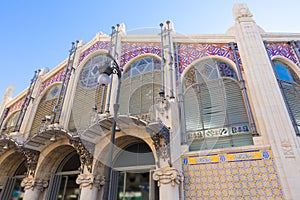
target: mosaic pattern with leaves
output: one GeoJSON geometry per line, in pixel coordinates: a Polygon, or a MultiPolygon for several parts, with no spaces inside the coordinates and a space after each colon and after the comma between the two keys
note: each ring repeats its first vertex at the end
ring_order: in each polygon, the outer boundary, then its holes
{"type": "MultiPolygon", "coordinates": [[[[201,58],[214,55],[217,56],[221,56],[229,59],[235,62],[235,60],[231,49],[230,48],[229,44],[196,44],[198,43],[191,44],[185,43],[181,43],[179,44],[178,45],[178,51],[179,55],[178,57],[180,68],[180,70],[181,74],[187,66],[188,66],[194,61],[201,58]]],[[[241,67],[241,62],[240,57],[238,61],[240,65],[241,67]]],[[[237,54],[239,58],[239,54],[237,53],[237,54]]]]}
{"type": "Polygon", "coordinates": [[[64,76],[65,70],[65,68],[62,69],[53,76],[43,83],[40,90],[40,93],[44,91],[43,90],[49,86],[50,85],[57,82],[62,82],[64,76]]]}
{"type": "Polygon", "coordinates": [[[87,56],[92,53],[98,50],[104,49],[105,50],[109,50],[110,46],[110,42],[100,41],[97,42],[90,47],[88,49],[81,53],[79,60],[79,63],[87,56]]]}
{"type": "Polygon", "coordinates": [[[121,62],[120,66],[123,67],[133,58],[137,56],[142,55],[147,53],[154,54],[160,56],[161,56],[161,47],[160,43],[139,43],[125,42],[127,43],[122,43],[122,51],[121,62]]]}
{"type": "Polygon", "coordinates": [[[289,44],[285,43],[268,43],[267,46],[267,50],[269,54],[271,57],[276,56],[281,56],[285,57],[289,59],[300,67],[300,63],[298,61],[294,52],[292,48],[289,44]]]}

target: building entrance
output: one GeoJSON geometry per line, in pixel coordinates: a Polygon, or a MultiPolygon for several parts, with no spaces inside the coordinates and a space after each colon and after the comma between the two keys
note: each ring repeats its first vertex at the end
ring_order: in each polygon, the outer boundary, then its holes
{"type": "Polygon", "coordinates": [[[152,172],[155,168],[155,160],[152,151],[148,145],[140,140],[123,147],[117,155],[114,161],[113,167],[113,171],[111,179],[111,186],[110,191],[111,199],[124,200],[158,200],[158,188],[156,183],[152,178],[152,172]]]}

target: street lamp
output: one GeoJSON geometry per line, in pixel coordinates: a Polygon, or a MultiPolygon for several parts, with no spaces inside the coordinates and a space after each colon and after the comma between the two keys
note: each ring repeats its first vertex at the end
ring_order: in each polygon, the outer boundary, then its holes
{"type": "Polygon", "coordinates": [[[108,53],[105,55],[112,60],[111,64],[106,66],[106,68],[100,68],[100,75],[98,78],[98,83],[102,85],[106,85],[110,83],[110,75],[115,74],[118,76],[118,82],[116,99],[115,103],[113,107],[114,111],[114,117],[113,124],[111,132],[110,148],[109,155],[109,159],[107,177],[107,183],[105,191],[105,195],[107,200],[109,200],[110,195],[112,167],[113,161],[113,157],[115,138],[115,134],[117,130],[117,122],[116,124],[118,110],[119,108],[120,84],[121,86],[121,72],[120,68],[118,64],[112,56],[108,53]]]}

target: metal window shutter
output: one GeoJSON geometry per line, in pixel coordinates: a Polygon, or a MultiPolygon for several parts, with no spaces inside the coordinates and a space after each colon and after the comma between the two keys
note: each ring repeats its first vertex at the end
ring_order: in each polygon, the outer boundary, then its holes
{"type": "Polygon", "coordinates": [[[7,178],[6,180],[0,196],[0,199],[3,200],[8,200],[12,198],[12,195],[14,187],[16,180],[16,178],[7,178]]]}
{"type": "Polygon", "coordinates": [[[98,111],[102,110],[104,113],[105,109],[106,101],[107,87],[100,85],[97,86],[93,88],[85,88],[81,86],[80,82],[78,82],[77,85],[73,103],[71,117],[69,123],[69,129],[72,130],[86,129],[89,125],[94,112],[92,108],[96,105],[98,111]],[[102,96],[104,97],[103,102],[102,100],[102,96]],[[102,106],[101,104],[102,101],[102,106]]]}
{"type": "Polygon", "coordinates": [[[50,179],[48,188],[46,198],[46,200],[56,200],[59,192],[61,182],[62,178],[62,176],[61,175],[57,175],[53,174],[50,179]]]}
{"type": "Polygon", "coordinates": [[[292,85],[286,84],[282,84],[283,92],[292,115],[294,119],[297,126],[300,126],[300,88],[296,87],[292,85]]]}

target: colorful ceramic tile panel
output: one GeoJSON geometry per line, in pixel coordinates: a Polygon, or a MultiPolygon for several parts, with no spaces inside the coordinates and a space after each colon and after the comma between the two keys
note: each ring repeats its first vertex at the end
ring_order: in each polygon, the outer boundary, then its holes
{"type": "Polygon", "coordinates": [[[40,93],[44,91],[43,90],[49,86],[50,85],[57,82],[62,82],[64,76],[65,70],[65,68],[62,69],[53,76],[43,83],[40,90],[40,93]]]}
{"type": "Polygon", "coordinates": [[[127,43],[122,43],[122,50],[121,63],[120,65],[122,69],[125,65],[127,63],[133,58],[140,55],[148,53],[157,55],[161,57],[161,47],[160,43],[135,43],[125,42],[127,43]]]}
{"type": "Polygon", "coordinates": [[[110,42],[104,41],[98,41],[82,53],[81,54],[79,60],[79,65],[83,59],[90,54],[98,50],[104,49],[105,50],[109,50],[110,46],[110,42]]]}
{"type": "Polygon", "coordinates": [[[278,177],[271,150],[267,149],[265,150],[258,150],[209,155],[205,156],[187,156],[183,158],[184,188],[184,199],[189,200],[201,199],[205,200],[218,199],[222,200],[239,199],[247,199],[251,200],[264,199],[284,199],[282,189],[278,177]]]}
{"type": "Polygon", "coordinates": [[[292,48],[289,44],[285,43],[268,43],[267,46],[267,50],[269,54],[271,57],[276,56],[281,56],[285,57],[289,59],[299,66],[300,68],[300,63],[299,63],[295,54],[292,48]]]}
{"type": "Polygon", "coordinates": [[[9,115],[13,112],[17,110],[20,110],[22,106],[23,102],[24,104],[25,97],[24,95],[24,97],[11,106],[10,107],[9,111],[7,115],[8,118],[9,116],[9,115]]]}
{"type": "MultiPolygon", "coordinates": [[[[179,43],[178,46],[179,60],[180,70],[181,74],[187,66],[188,66],[194,61],[200,58],[211,56],[215,55],[224,57],[229,59],[235,62],[234,57],[230,48],[229,44],[197,44],[179,43]]],[[[238,62],[239,60],[240,67],[242,67],[241,61],[238,52],[237,55],[239,58],[238,62]]]]}

